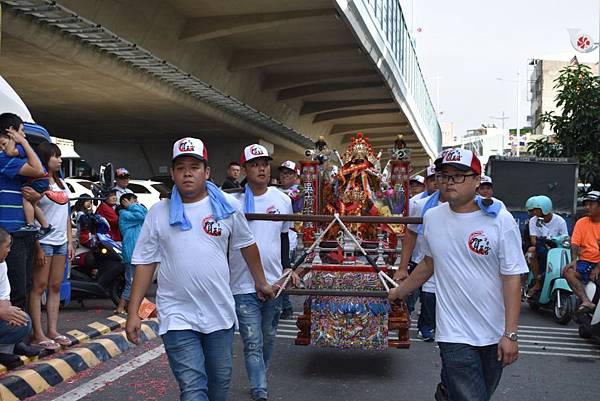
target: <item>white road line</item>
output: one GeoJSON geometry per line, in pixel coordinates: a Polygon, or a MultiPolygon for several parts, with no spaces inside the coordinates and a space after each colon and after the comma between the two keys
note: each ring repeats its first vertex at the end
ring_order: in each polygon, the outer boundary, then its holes
{"type": "Polygon", "coordinates": [[[519,351],[520,354],[538,355],[549,356],[563,356],[570,357],[583,358],[596,359],[600,359],[600,355],[575,354],[569,353],[561,353],[547,352],[525,351],[519,351]]]}
{"type": "Polygon", "coordinates": [[[576,332],[579,330],[578,329],[562,327],[541,326],[535,326],[521,325],[523,326],[519,326],[519,328],[528,329],[535,329],[552,330],[567,331],[576,332]]]}
{"type": "Polygon", "coordinates": [[[587,344],[573,344],[575,343],[556,341],[558,342],[550,341],[541,341],[533,340],[519,339],[519,343],[530,343],[542,345],[548,344],[555,345],[575,345],[582,348],[599,349],[600,351],[600,346],[591,343],[587,344]]]}
{"type": "Polygon", "coordinates": [[[574,351],[578,352],[593,353],[599,353],[600,355],[600,350],[582,349],[578,348],[566,347],[560,347],[541,345],[532,345],[520,344],[519,348],[529,348],[540,349],[540,348],[552,350],[574,351]]]}
{"type": "Polygon", "coordinates": [[[519,338],[543,339],[560,340],[564,340],[568,339],[569,341],[585,343],[589,343],[589,340],[577,337],[568,337],[570,338],[553,336],[535,335],[519,334],[519,338]]]}
{"type": "Polygon", "coordinates": [[[165,353],[164,345],[161,345],[153,349],[140,355],[133,359],[124,363],[118,367],[86,383],[85,383],[55,399],[52,401],[76,401],[102,388],[123,376],[140,367],[150,362],[165,353]]]}

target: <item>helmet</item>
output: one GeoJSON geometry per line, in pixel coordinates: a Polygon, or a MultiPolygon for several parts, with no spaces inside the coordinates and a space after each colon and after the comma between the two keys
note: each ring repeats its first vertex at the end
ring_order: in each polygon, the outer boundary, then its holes
{"type": "Polygon", "coordinates": [[[537,196],[533,196],[529,198],[528,199],[526,202],[525,207],[527,211],[531,210],[535,208],[533,205],[537,196]]]}
{"type": "Polygon", "coordinates": [[[541,209],[544,216],[552,212],[553,208],[552,202],[550,198],[544,195],[538,195],[540,196],[535,196],[529,199],[526,205],[529,210],[537,208],[541,209]]]}
{"type": "Polygon", "coordinates": [[[591,191],[587,193],[583,199],[583,202],[590,201],[600,202],[600,191],[591,191]]]}

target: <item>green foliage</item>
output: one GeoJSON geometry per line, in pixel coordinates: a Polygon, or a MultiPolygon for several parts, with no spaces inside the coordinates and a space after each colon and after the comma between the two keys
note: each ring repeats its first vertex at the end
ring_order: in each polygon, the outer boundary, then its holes
{"type": "Polygon", "coordinates": [[[557,106],[562,109],[561,115],[554,112],[545,112],[540,119],[540,123],[547,123],[555,134],[554,143],[545,138],[535,141],[529,145],[528,150],[541,157],[577,157],[580,162],[580,180],[585,183],[590,183],[593,189],[600,189],[600,78],[594,75],[589,67],[581,64],[569,66],[560,71],[559,77],[555,80],[558,93],[555,99],[557,106]]]}

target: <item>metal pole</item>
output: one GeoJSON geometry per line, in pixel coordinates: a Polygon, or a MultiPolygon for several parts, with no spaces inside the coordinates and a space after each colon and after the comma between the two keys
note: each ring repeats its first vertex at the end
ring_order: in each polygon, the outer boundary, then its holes
{"type": "Polygon", "coordinates": [[[517,72],[517,114],[516,119],[517,125],[516,129],[517,143],[516,156],[519,157],[520,155],[520,75],[518,71],[517,72]]]}

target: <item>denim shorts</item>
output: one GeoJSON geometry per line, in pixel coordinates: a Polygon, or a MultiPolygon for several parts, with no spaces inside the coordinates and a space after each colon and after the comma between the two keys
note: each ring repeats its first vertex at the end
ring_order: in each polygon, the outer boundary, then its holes
{"type": "Polygon", "coordinates": [[[592,271],[596,266],[597,264],[586,261],[580,260],[576,262],[576,270],[582,277],[583,284],[587,284],[588,283],[590,279],[590,275],[592,271]]]}
{"type": "Polygon", "coordinates": [[[40,243],[41,248],[44,252],[45,256],[49,257],[54,256],[66,256],[68,251],[67,242],[64,243],[60,245],[53,245],[40,243]]]}

